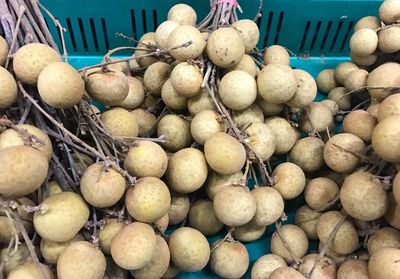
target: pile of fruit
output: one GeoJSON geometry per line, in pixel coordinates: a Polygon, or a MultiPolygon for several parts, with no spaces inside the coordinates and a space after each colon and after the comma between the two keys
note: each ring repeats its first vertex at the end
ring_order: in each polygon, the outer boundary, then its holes
{"type": "Polygon", "coordinates": [[[400,279],[400,175],[396,174],[400,166],[400,67],[398,55],[400,48],[400,0],[385,0],[379,10],[379,18],[367,15],[356,24],[350,43],[352,61],[321,72],[316,79],[304,70],[291,68],[289,52],[282,46],[274,45],[262,50],[257,49],[260,34],[256,23],[249,19],[238,19],[236,0],[211,0],[211,12],[200,22],[191,6],[178,4],[169,9],[168,18],[155,31],[144,34],[139,41],[128,37],[130,46],[109,50],[101,63],[77,70],[69,64],[65,45],[60,53],[46,25],[42,12],[48,13],[63,35],[63,27],[37,0],[0,0],[1,23],[0,38],[0,278],[19,279],[78,279],[133,278],[144,279],[173,278],[182,272],[198,272],[206,268],[222,278],[243,278],[248,271],[254,279],[293,279],[302,278],[325,279],[400,279]],[[249,252],[244,244],[263,238],[269,225],[276,230],[267,244],[272,252],[250,263],[249,252]],[[285,204],[304,196],[305,204],[297,209],[294,224],[286,224],[285,204]],[[113,53],[128,49],[134,53],[125,59],[112,58],[113,53]],[[317,90],[328,95],[326,100],[315,102],[317,90]],[[310,243],[319,242],[319,251],[312,251],[310,243]],[[221,236],[210,245],[206,237],[221,236]]]}

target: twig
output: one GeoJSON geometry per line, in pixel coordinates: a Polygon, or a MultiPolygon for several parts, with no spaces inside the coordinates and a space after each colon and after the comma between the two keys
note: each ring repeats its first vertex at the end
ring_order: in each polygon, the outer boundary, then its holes
{"type": "Polygon", "coordinates": [[[17,41],[17,36],[18,32],[22,19],[22,17],[26,10],[24,6],[21,6],[19,7],[18,18],[14,29],[13,36],[11,44],[9,48],[9,53],[8,53],[5,65],[5,68],[8,68],[9,63],[11,56],[13,53],[15,45],[17,41]]]}
{"type": "Polygon", "coordinates": [[[276,232],[281,240],[285,248],[286,248],[293,259],[296,265],[298,266],[302,261],[301,259],[297,257],[297,256],[293,251],[285,238],[282,233],[281,228],[281,224],[276,221],[275,224],[276,232]]]}
{"type": "Polygon", "coordinates": [[[259,0],[259,6],[256,14],[253,20],[255,23],[262,15],[261,13],[263,5],[263,0],[259,0]]]}

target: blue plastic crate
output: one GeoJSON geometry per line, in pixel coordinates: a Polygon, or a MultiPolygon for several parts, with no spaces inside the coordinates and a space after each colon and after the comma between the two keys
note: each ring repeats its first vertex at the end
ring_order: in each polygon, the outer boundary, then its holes
{"type": "MultiPolygon", "coordinates": [[[[315,77],[323,69],[336,67],[339,63],[349,60],[349,49],[348,42],[356,22],[362,17],[368,15],[376,15],[382,0],[264,0],[262,16],[257,22],[260,29],[260,41],[258,47],[263,48],[272,44],[279,44],[286,47],[299,56],[291,58],[291,67],[306,70],[315,77]]],[[[64,36],[69,54],[70,63],[78,69],[101,61],[102,57],[108,49],[129,44],[125,40],[114,35],[120,33],[139,39],[144,33],[152,31],[164,20],[170,7],[177,3],[189,3],[197,12],[199,20],[209,12],[209,0],[181,0],[68,0],[42,0],[41,2],[52,12],[67,30],[64,36]]],[[[274,226],[270,226],[265,234],[261,239],[246,245],[250,255],[251,266],[244,278],[249,278],[252,264],[261,256],[270,252],[270,237],[274,230],[274,226]]],[[[240,18],[254,18],[258,8],[259,0],[238,0],[243,12],[240,18]]],[[[302,197],[286,203],[285,211],[288,215],[288,223],[292,223],[296,209],[304,203],[302,197]]],[[[197,273],[181,273],[177,278],[220,278],[207,269],[197,273]]],[[[50,30],[56,41],[60,45],[59,33],[52,23],[47,19],[50,30]]],[[[210,243],[224,236],[224,232],[216,236],[209,238],[210,243]]],[[[309,250],[318,249],[313,242],[309,250]]],[[[317,100],[323,99],[323,95],[319,94],[317,100]]]]}

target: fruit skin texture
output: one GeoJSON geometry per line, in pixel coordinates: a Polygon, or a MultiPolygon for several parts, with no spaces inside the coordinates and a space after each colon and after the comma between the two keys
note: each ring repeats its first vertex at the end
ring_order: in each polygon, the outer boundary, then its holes
{"type": "Polygon", "coordinates": [[[13,76],[4,68],[0,66],[0,93],[1,91],[0,100],[0,109],[5,109],[10,107],[17,99],[17,84],[13,76]]]}
{"type": "Polygon", "coordinates": [[[206,46],[206,42],[200,32],[196,27],[187,25],[182,25],[173,30],[168,38],[167,43],[168,48],[170,48],[170,54],[176,59],[180,61],[186,61],[189,59],[193,59],[201,55],[203,51],[206,46]],[[173,49],[172,48],[179,46],[189,41],[193,42],[187,47],[184,47],[173,49]]]}
{"type": "Polygon", "coordinates": [[[192,204],[188,217],[189,224],[194,228],[198,230],[203,234],[207,236],[207,235],[211,235],[215,234],[220,231],[223,227],[223,223],[216,217],[213,207],[213,203],[209,200],[198,200],[192,204]]]}
{"type": "Polygon", "coordinates": [[[203,153],[197,149],[193,148],[186,148],[180,150],[173,155],[171,157],[168,164],[167,175],[167,179],[171,187],[176,191],[182,193],[189,193],[193,192],[197,190],[203,185],[207,178],[208,172],[208,168],[207,163],[205,157],[203,153]]]}
{"type": "Polygon", "coordinates": [[[48,65],[54,62],[61,62],[61,56],[53,49],[49,46],[44,44],[38,43],[30,43],[20,48],[15,54],[13,60],[13,68],[15,73],[19,80],[26,84],[31,85],[36,85],[39,76],[42,70],[48,65]]]}
{"type": "Polygon", "coordinates": [[[160,145],[151,141],[142,140],[137,142],[134,146],[130,148],[126,157],[124,161],[124,167],[130,174],[140,178],[149,176],[159,178],[163,176],[167,168],[168,162],[168,158],[166,152],[162,149],[160,145]]]}
{"type": "Polygon", "coordinates": [[[385,119],[379,123],[375,128],[372,135],[372,145],[375,152],[382,158],[387,161],[394,163],[400,161],[400,144],[399,140],[400,134],[400,115],[394,115],[385,119]]]}
{"type": "Polygon", "coordinates": [[[384,0],[379,9],[379,18],[386,24],[391,24],[395,22],[399,19],[400,15],[400,9],[399,2],[396,0],[384,0]]]}
{"type": "Polygon", "coordinates": [[[254,220],[255,224],[259,226],[266,226],[271,224],[278,220],[281,217],[284,210],[284,202],[282,197],[277,190],[271,187],[259,187],[251,191],[252,195],[255,199],[257,207],[256,208],[256,212],[253,220],[254,220]]]}
{"type": "Polygon", "coordinates": [[[349,259],[351,260],[347,260],[343,263],[342,263],[338,269],[337,275],[337,279],[370,279],[368,272],[368,266],[366,261],[357,259],[349,259]]]}
{"type": "Polygon", "coordinates": [[[345,211],[350,215],[358,220],[365,221],[373,221],[383,216],[388,208],[388,200],[387,195],[384,189],[384,185],[380,181],[380,180],[373,175],[367,172],[360,171],[352,174],[345,179],[340,191],[340,201],[345,211]]]}
{"type": "Polygon", "coordinates": [[[367,28],[362,28],[362,29],[355,31],[350,40],[350,47],[353,54],[360,56],[367,56],[373,54],[377,48],[378,44],[378,36],[375,30],[374,30],[367,28]]]}
{"type": "Polygon", "coordinates": [[[59,279],[68,279],[72,278],[89,279],[102,279],[104,275],[106,268],[106,261],[105,257],[102,252],[98,249],[92,244],[88,242],[84,241],[80,241],[72,243],[66,249],[60,256],[57,263],[57,274],[59,279]]]}
{"type": "Polygon", "coordinates": [[[10,279],[53,279],[54,277],[48,266],[45,265],[40,263],[39,264],[41,271],[38,268],[33,262],[25,262],[25,263],[17,267],[11,271],[7,278],[10,279]]]}
{"type": "Polygon", "coordinates": [[[400,247],[400,231],[394,228],[390,227],[384,227],[375,232],[368,240],[367,249],[368,247],[368,252],[372,255],[376,252],[383,248],[390,247],[399,249],[400,247]]]}
{"type": "Polygon", "coordinates": [[[274,134],[270,128],[266,124],[262,123],[252,123],[245,131],[248,136],[248,145],[255,154],[256,155],[254,161],[259,161],[258,157],[263,161],[268,160],[273,154],[276,148],[276,139],[274,134]]]}
{"type": "Polygon", "coordinates": [[[243,37],[245,46],[245,52],[248,53],[252,51],[256,46],[259,40],[260,33],[257,25],[254,21],[247,19],[243,19],[233,23],[232,26],[233,27],[240,32],[243,37]]]}
{"type": "MultiPolygon", "coordinates": [[[[376,86],[383,87],[395,87],[400,85],[400,64],[391,62],[383,64],[371,71],[368,77],[367,81],[367,85],[372,87],[376,86]]],[[[368,89],[369,94],[378,101],[382,101],[389,96],[393,94],[393,90],[389,89],[374,89],[370,88],[372,89],[368,89]]]]}
{"type": "Polygon", "coordinates": [[[280,193],[284,199],[292,199],[298,197],[303,191],[305,187],[306,180],[305,175],[301,168],[297,165],[288,161],[277,166],[274,170],[272,175],[275,182],[272,187],[280,193]]]}
{"type": "Polygon", "coordinates": [[[316,79],[317,85],[319,90],[323,93],[327,94],[333,89],[339,86],[338,82],[336,81],[334,76],[335,74],[335,70],[333,69],[325,69],[319,73],[316,79]]]}
{"type": "Polygon", "coordinates": [[[70,108],[79,103],[84,94],[85,87],[84,82],[79,74],[73,67],[66,63],[62,62],[55,62],[45,67],[41,72],[38,78],[37,86],[40,95],[45,102],[52,107],[60,109],[70,108]]]}
{"type": "Polygon", "coordinates": [[[34,214],[33,221],[36,231],[41,237],[51,241],[64,242],[71,240],[87,222],[89,217],[89,211],[88,207],[79,194],[68,192],[62,192],[51,196],[42,201],[40,205],[44,210],[42,211],[36,211],[34,214]]]}
{"type": "Polygon", "coordinates": [[[362,110],[354,110],[347,115],[344,119],[343,124],[343,130],[345,133],[349,133],[353,134],[357,136],[366,142],[370,142],[371,140],[373,130],[377,123],[376,118],[372,116],[369,112],[362,110]]]}
{"type": "Polygon", "coordinates": [[[134,270],[142,268],[148,264],[156,251],[157,243],[156,236],[151,226],[140,222],[135,222],[124,227],[113,239],[111,243],[111,255],[116,264],[121,267],[128,270],[134,270]]]}
{"type": "Polygon", "coordinates": [[[212,169],[220,174],[228,175],[229,174],[233,174],[241,170],[245,163],[246,159],[246,151],[241,143],[231,136],[225,133],[221,132],[217,132],[206,140],[204,147],[204,151],[207,162],[212,169]]]}
{"type": "Polygon", "coordinates": [[[210,261],[210,266],[213,272],[223,278],[241,278],[246,272],[249,266],[249,256],[248,252],[246,248],[242,243],[238,242],[233,242],[218,240],[212,245],[216,248],[211,252],[210,261]],[[223,243],[220,242],[223,241],[223,243]]]}
{"type": "Polygon", "coordinates": [[[162,217],[167,213],[171,203],[171,197],[168,189],[164,182],[157,178],[153,177],[144,177],[137,181],[137,184],[129,189],[126,194],[125,200],[125,204],[129,214],[139,221],[150,223],[156,221],[162,217]]]}
{"type": "Polygon", "coordinates": [[[293,279],[304,279],[304,277],[301,273],[294,269],[289,267],[280,267],[272,272],[268,278],[269,279],[284,279],[288,278],[293,279]]]}
{"type": "Polygon", "coordinates": [[[0,193],[6,197],[17,197],[26,195],[31,193],[38,189],[47,177],[48,169],[48,163],[47,159],[39,150],[23,145],[21,146],[13,146],[0,150],[0,193]]]}
{"type": "Polygon", "coordinates": [[[117,203],[121,198],[125,191],[126,186],[126,182],[123,176],[118,172],[112,168],[105,168],[105,162],[98,162],[88,167],[81,178],[80,188],[83,196],[86,201],[93,206],[101,208],[109,207],[117,203]]]}
{"type": "Polygon", "coordinates": [[[194,272],[202,270],[207,264],[210,257],[210,248],[206,238],[198,231],[192,228],[186,227],[181,227],[173,232],[170,237],[169,242],[169,247],[170,249],[172,262],[181,270],[187,272],[194,272]]]}
{"type": "Polygon", "coordinates": [[[168,16],[167,14],[168,19],[176,22],[182,25],[190,25],[194,26],[196,24],[197,16],[196,12],[195,11],[191,6],[184,4],[175,4],[168,12],[168,16]]]}
{"type": "Polygon", "coordinates": [[[110,255],[111,253],[110,248],[111,250],[111,244],[112,240],[117,233],[124,227],[124,223],[119,220],[116,218],[105,219],[105,225],[100,229],[99,234],[99,245],[104,254],[110,255]]]}
{"type": "Polygon", "coordinates": [[[213,204],[214,210],[217,217],[221,222],[228,226],[238,226],[243,225],[249,222],[254,216],[256,212],[256,201],[247,188],[239,186],[227,186],[218,191],[214,197],[213,204]]]}
{"type": "Polygon", "coordinates": [[[324,142],[320,139],[316,137],[306,137],[297,141],[291,150],[289,154],[290,161],[296,164],[302,168],[306,172],[313,172],[321,168],[323,164],[324,160],[323,155],[324,146],[324,142]]]}
{"type": "Polygon", "coordinates": [[[279,45],[270,45],[266,50],[263,56],[263,60],[265,64],[265,65],[272,64],[282,64],[289,65],[290,63],[290,57],[288,51],[283,47],[279,45]]]}
{"type": "Polygon", "coordinates": [[[261,257],[254,263],[251,274],[251,278],[256,279],[265,279],[276,269],[282,267],[287,267],[285,260],[281,257],[277,255],[273,254],[268,254],[261,257]]]}
{"type": "MultiPolygon", "coordinates": [[[[128,137],[137,137],[139,131],[139,127],[136,119],[134,115],[129,112],[129,111],[122,108],[114,108],[101,114],[100,118],[103,123],[105,127],[110,133],[113,136],[121,138],[128,137]]],[[[125,139],[128,141],[133,141],[130,139],[125,139]]]]}
{"type": "Polygon", "coordinates": [[[398,259],[400,258],[400,249],[392,248],[382,248],[372,255],[369,261],[368,266],[369,275],[371,279],[396,279],[400,277],[400,263],[398,259]]]}
{"type": "Polygon", "coordinates": [[[170,81],[177,94],[184,97],[192,97],[198,94],[201,88],[201,85],[203,81],[203,77],[198,67],[190,64],[186,62],[182,62],[175,66],[171,73],[170,81]]]}
{"type": "Polygon", "coordinates": [[[175,152],[186,147],[190,146],[192,139],[190,131],[190,127],[189,123],[177,115],[170,114],[165,116],[158,122],[157,127],[157,136],[166,136],[167,142],[160,144],[164,147],[171,152],[175,152]]]}

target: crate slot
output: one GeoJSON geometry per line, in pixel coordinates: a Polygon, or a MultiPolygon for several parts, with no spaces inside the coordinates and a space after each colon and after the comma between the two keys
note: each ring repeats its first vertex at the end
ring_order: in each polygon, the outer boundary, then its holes
{"type": "MultiPolygon", "coordinates": [[[[79,51],[77,49],[77,45],[75,37],[74,32],[72,25],[71,20],[68,16],[66,19],[66,20],[68,32],[69,32],[72,45],[73,48],[75,52],[79,51]]],[[[58,31],[58,28],[57,29],[58,31]]]]}
{"type": "Polygon", "coordinates": [[[104,40],[107,51],[109,48],[110,50],[108,35],[106,21],[104,18],[101,18],[101,21],[102,29],[104,36],[104,40]]]}
{"type": "Polygon", "coordinates": [[[270,11],[268,16],[268,20],[267,24],[266,33],[264,39],[263,46],[264,48],[267,47],[268,41],[269,36],[272,24],[272,22],[274,14],[272,11],[270,11]]]}
{"type": "Polygon", "coordinates": [[[309,21],[307,21],[304,31],[302,39],[299,50],[301,52],[305,51],[304,50],[306,39],[307,39],[311,24],[311,22],[309,21]]]}
{"type": "Polygon", "coordinates": [[[97,36],[96,29],[94,22],[94,20],[95,19],[91,18],[89,20],[91,32],[93,40],[94,45],[96,52],[99,52],[99,44],[97,36]]]}
{"type": "Polygon", "coordinates": [[[136,40],[138,40],[137,33],[136,21],[135,17],[135,13],[133,9],[131,9],[130,12],[131,16],[131,20],[132,28],[133,38],[136,40]]]}
{"type": "Polygon", "coordinates": [[[312,52],[315,46],[317,39],[319,35],[319,33],[322,23],[321,21],[318,21],[316,25],[316,26],[312,40],[310,47],[310,52],[312,52]]]}
{"type": "Polygon", "coordinates": [[[142,14],[142,21],[144,33],[145,33],[149,32],[147,30],[147,25],[146,12],[143,8],[141,12],[142,14]]]}
{"type": "Polygon", "coordinates": [[[340,21],[337,28],[333,39],[329,50],[331,52],[333,51],[337,42],[338,37],[343,26],[343,21],[340,21]]]}
{"type": "Polygon", "coordinates": [[[86,36],[84,27],[83,23],[82,18],[78,18],[78,23],[81,34],[83,46],[86,52],[88,52],[88,45],[86,36]]]}
{"type": "Polygon", "coordinates": [[[274,44],[278,44],[279,38],[280,33],[282,25],[284,18],[284,12],[280,12],[279,18],[278,21],[277,30],[275,35],[274,44]]]}
{"type": "Polygon", "coordinates": [[[155,30],[158,26],[158,21],[157,10],[155,9],[153,9],[153,30],[155,30]]]}
{"type": "Polygon", "coordinates": [[[332,21],[329,21],[326,28],[326,31],[325,31],[323,39],[321,43],[320,50],[318,50],[322,53],[325,48],[327,43],[327,39],[331,30],[333,24],[332,21]]]}
{"type": "Polygon", "coordinates": [[[347,44],[345,43],[347,43],[352,32],[353,27],[354,25],[354,21],[351,21],[348,26],[347,30],[345,34],[342,42],[340,46],[340,50],[338,51],[343,52],[347,44]]]}

